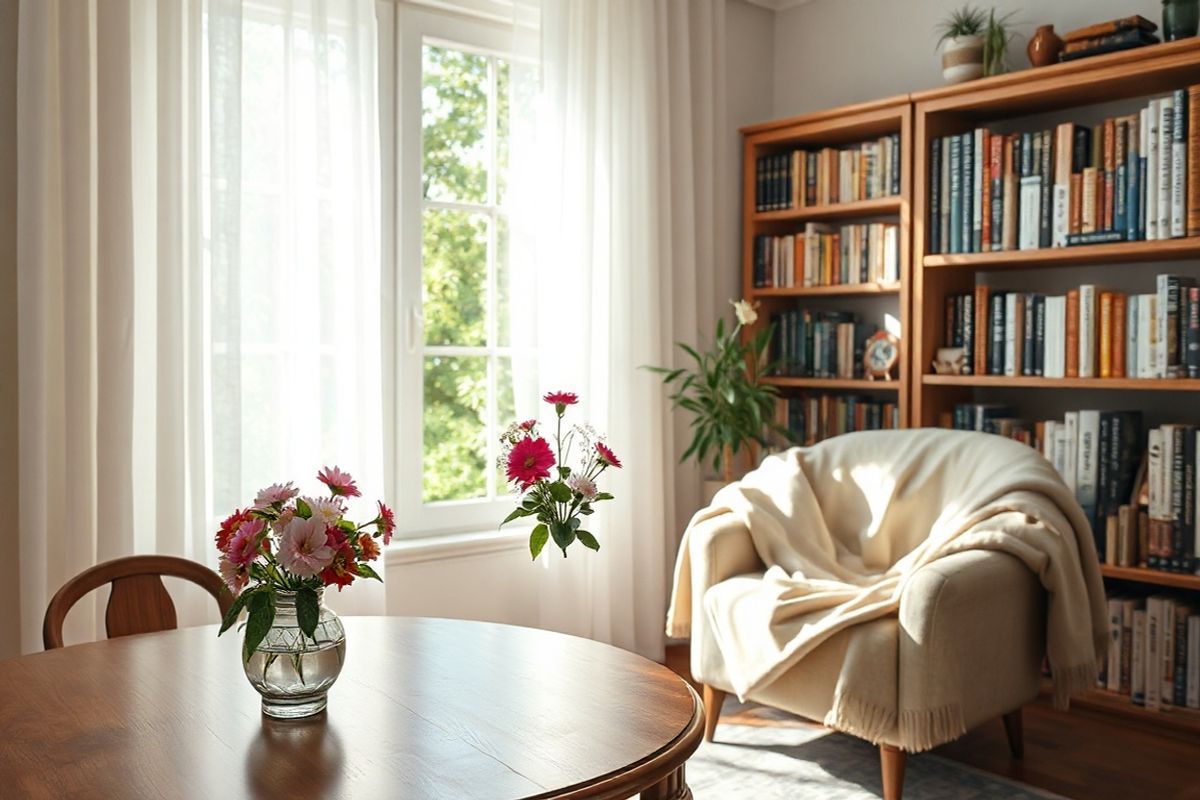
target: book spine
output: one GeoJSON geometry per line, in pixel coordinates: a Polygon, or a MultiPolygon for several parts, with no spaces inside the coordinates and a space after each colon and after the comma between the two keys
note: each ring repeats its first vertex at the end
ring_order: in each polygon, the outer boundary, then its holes
{"type": "Polygon", "coordinates": [[[991,318],[990,322],[991,338],[989,358],[989,375],[1005,375],[1005,330],[1006,302],[1005,293],[997,292],[990,297],[991,309],[991,318]]]}
{"type": "Polygon", "coordinates": [[[942,199],[940,191],[941,185],[941,156],[942,138],[934,138],[930,145],[930,202],[929,217],[930,223],[928,227],[930,232],[928,253],[942,253],[939,219],[942,199]]]}
{"type": "Polygon", "coordinates": [[[1187,288],[1187,310],[1186,317],[1187,321],[1186,350],[1186,373],[1188,378],[1200,378],[1200,288],[1192,286],[1187,288]]]}
{"type": "Polygon", "coordinates": [[[1146,112],[1147,158],[1145,179],[1143,183],[1145,187],[1145,211],[1144,215],[1146,230],[1145,239],[1156,240],[1160,238],[1158,224],[1159,215],[1158,207],[1160,167],[1159,160],[1161,139],[1159,134],[1160,116],[1159,106],[1161,101],[1154,99],[1149,102],[1146,112]]]}
{"type": "Polygon", "coordinates": [[[1127,336],[1128,298],[1123,293],[1113,293],[1112,298],[1111,325],[1112,338],[1111,343],[1111,376],[1117,378],[1123,378],[1127,376],[1127,336]]]}
{"type": "Polygon", "coordinates": [[[1095,285],[1082,285],[1079,290],[1079,323],[1078,342],[1079,346],[1078,369],[1078,377],[1083,378],[1096,377],[1097,311],[1097,294],[1095,285]]]}
{"type": "Polygon", "coordinates": [[[975,201],[975,196],[973,191],[974,183],[974,144],[975,138],[973,132],[967,132],[961,135],[961,157],[960,161],[963,174],[961,181],[962,213],[960,224],[962,229],[960,233],[961,243],[961,252],[967,253],[974,252],[973,243],[973,225],[975,201]]]}
{"type": "Polygon", "coordinates": [[[1098,375],[1102,378],[1112,378],[1113,306],[1113,296],[1111,292],[1100,292],[1098,307],[1099,324],[1097,334],[1097,341],[1099,353],[1098,375]]]}
{"type": "Polygon", "coordinates": [[[949,253],[963,253],[962,240],[963,193],[962,188],[962,139],[958,136],[950,136],[949,140],[950,160],[950,209],[949,230],[950,242],[949,253]]]}
{"type": "Polygon", "coordinates": [[[1034,296],[1034,324],[1033,328],[1034,354],[1032,361],[1034,375],[1040,377],[1045,374],[1046,352],[1046,296],[1038,294],[1034,296]]]}
{"type": "Polygon", "coordinates": [[[985,148],[984,150],[985,133],[984,129],[978,128],[973,132],[972,143],[972,180],[971,184],[972,222],[972,252],[981,252],[982,248],[984,181],[985,148]]]}
{"type": "Polygon", "coordinates": [[[1104,544],[1102,536],[1098,536],[1096,523],[1098,492],[1097,486],[1098,470],[1100,412],[1093,410],[1080,410],[1079,415],[1078,465],[1076,479],[1076,492],[1078,501],[1092,525],[1098,553],[1102,553],[1104,544]]]}
{"type": "Polygon", "coordinates": [[[1006,137],[1000,134],[992,134],[989,138],[989,183],[990,201],[989,205],[990,213],[990,250],[1000,250],[1003,246],[1004,207],[1004,149],[1006,137]]]}
{"type": "Polygon", "coordinates": [[[1065,369],[1066,377],[1080,377],[1080,291],[1077,289],[1068,291],[1066,305],[1065,344],[1065,369]]]}
{"type": "Polygon", "coordinates": [[[1171,98],[1162,98],[1159,102],[1159,166],[1157,203],[1158,215],[1158,239],[1171,239],[1172,153],[1173,102],[1171,98]]]}
{"type": "Polygon", "coordinates": [[[1171,202],[1170,231],[1172,237],[1183,237],[1186,233],[1186,206],[1187,150],[1188,92],[1184,89],[1178,89],[1173,94],[1171,140],[1171,202]]]}
{"type": "Polygon", "coordinates": [[[1186,171],[1186,236],[1200,236],[1200,136],[1195,135],[1200,131],[1200,84],[1188,87],[1186,153],[1185,157],[1186,171]]]}
{"type": "Polygon", "coordinates": [[[1126,159],[1128,128],[1126,120],[1122,119],[1116,121],[1114,127],[1115,134],[1114,151],[1113,210],[1113,222],[1112,229],[1124,233],[1128,231],[1127,214],[1127,178],[1126,159]]]}
{"type": "Polygon", "coordinates": [[[1115,126],[1113,118],[1108,118],[1103,125],[1104,135],[1104,141],[1101,184],[1102,190],[1102,223],[1100,227],[1106,231],[1113,230],[1114,224],[1115,146],[1115,126]]]}
{"type": "Polygon", "coordinates": [[[973,369],[973,374],[989,374],[991,370],[988,353],[991,339],[991,330],[990,326],[991,312],[989,289],[986,285],[980,284],[975,287],[975,295],[973,305],[975,309],[975,321],[973,334],[975,345],[972,363],[973,369]]]}
{"type": "Polygon", "coordinates": [[[1149,597],[1147,601],[1145,664],[1145,708],[1156,711],[1161,708],[1160,696],[1161,688],[1161,655],[1160,646],[1162,606],[1162,597],[1149,597]]]}
{"type": "Polygon", "coordinates": [[[1139,229],[1140,163],[1140,145],[1141,139],[1140,124],[1141,116],[1137,114],[1129,115],[1126,139],[1127,143],[1127,150],[1125,158],[1126,182],[1126,199],[1125,203],[1126,219],[1126,237],[1129,242],[1140,239],[1139,229]]]}
{"type": "Polygon", "coordinates": [[[961,321],[962,339],[961,344],[964,349],[962,374],[969,375],[974,374],[975,324],[974,293],[967,293],[962,296],[962,306],[961,321]]]}

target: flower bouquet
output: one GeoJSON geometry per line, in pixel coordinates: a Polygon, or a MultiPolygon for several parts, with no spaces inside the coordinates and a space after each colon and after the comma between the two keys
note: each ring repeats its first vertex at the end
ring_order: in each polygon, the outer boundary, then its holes
{"type": "Polygon", "coordinates": [[[597,490],[597,480],[607,468],[621,468],[621,462],[594,429],[586,425],[575,425],[564,435],[562,429],[566,408],[579,402],[576,394],[562,391],[545,394],[544,401],[554,406],[556,417],[554,449],[538,431],[538,422],[534,420],[511,424],[502,435],[499,465],[504,470],[514,492],[523,497],[521,503],[500,525],[525,517],[535,516],[537,522],[530,535],[530,551],[533,559],[537,558],[550,538],[567,555],[567,547],[577,540],[589,549],[599,550],[600,546],[594,535],[582,527],[582,518],[594,513],[594,503],[613,499],[613,495],[597,490]],[[574,472],[567,462],[575,448],[580,464],[574,472]]]}
{"type": "Polygon", "coordinates": [[[275,717],[296,717],[314,714],[325,707],[327,690],[337,678],[344,656],[345,634],[337,615],[322,605],[324,587],[337,585],[339,591],[360,577],[382,580],[368,562],[376,560],[391,538],[395,525],[393,511],[379,501],[374,519],[360,525],[347,518],[346,499],[362,495],[351,476],[334,466],[320,470],[316,478],[328,488],[329,497],[301,496],[292,483],[275,484],[260,491],[251,507],[236,511],[223,521],[215,538],[220,555],[219,570],[235,599],[221,624],[218,636],[231,627],[243,609],[248,611],[242,650],[243,665],[249,680],[263,697],[263,712],[275,717]]]}

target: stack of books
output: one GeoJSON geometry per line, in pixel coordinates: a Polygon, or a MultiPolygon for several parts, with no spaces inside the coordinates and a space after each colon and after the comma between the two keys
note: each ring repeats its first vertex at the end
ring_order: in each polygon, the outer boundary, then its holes
{"type": "Polygon", "coordinates": [[[1109,623],[1109,649],[1107,659],[1102,662],[1097,684],[1100,689],[1128,696],[1133,704],[1155,711],[1177,708],[1200,708],[1200,613],[1189,604],[1167,594],[1158,594],[1147,597],[1113,594],[1107,600],[1109,623]]]}
{"type": "Polygon", "coordinates": [[[862,359],[866,340],[878,330],[874,324],[864,324],[853,312],[819,311],[796,309],[772,315],[771,321],[774,326],[771,354],[776,365],[776,374],[784,376],[851,379],[864,377],[862,359]]]}
{"type": "Polygon", "coordinates": [[[815,223],[807,223],[804,233],[779,236],[759,235],[754,238],[754,288],[786,288],[897,282],[899,278],[899,230],[897,225],[889,223],[854,224],[837,227],[815,223]]]}
{"type": "Polygon", "coordinates": [[[928,223],[929,253],[969,253],[1173,238],[1200,235],[1200,177],[1189,172],[1200,167],[1200,137],[1187,135],[1200,123],[1200,85],[1152,100],[1138,113],[1109,119],[1092,127],[1065,122],[1052,130],[1004,134],[982,128],[933,140],[930,155],[930,208],[928,223]]]}
{"type": "Polygon", "coordinates": [[[863,397],[822,394],[782,397],[777,405],[777,422],[791,431],[797,443],[810,446],[830,437],[844,433],[863,430],[893,429],[899,427],[899,407],[895,401],[884,401],[863,397]]]}
{"type": "Polygon", "coordinates": [[[1060,61],[1067,61],[1154,44],[1159,41],[1155,33],[1158,25],[1140,16],[1132,16],[1082,28],[1068,33],[1063,37],[1064,47],[1060,57],[1060,61]]]}
{"type": "Polygon", "coordinates": [[[756,161],[756,190],[755,209],[759,212],[793,209],[880,198],[899,194],[901,160],[899,134],[892,134],[879,139],[842,148],[829,147],[816,150],[796,150],[758,157],[756,161]]]}
{"type": "Polygon", "coordinates": [[[950,295],[945,300],[944,346],[964,348],[963,374],[1065,378],[1200,378],[1200,288],[1190,276],[1158,274],[1153,293],[1127,294],[1087,284],[1062,296],[996,289],[978,284],[973,292],[950,295]]]}

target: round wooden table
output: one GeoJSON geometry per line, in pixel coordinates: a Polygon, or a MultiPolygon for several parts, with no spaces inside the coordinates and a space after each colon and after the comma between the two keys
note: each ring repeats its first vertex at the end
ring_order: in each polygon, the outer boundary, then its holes
{"type": "Polygon", "coordinates": [[[507,798],[626,798],[640,793],[643,800],[683,800],[692,796],[684,781],[684,763],[700,743],[704,725],[700,702],[692,688],[663,666],[605,644],[549,632],[489,623],[437,619],[347,617],[347,656],[344,671],[330,692],[328,710],[308,720],[283,721],[266,718],[241,669],[238,635],[216,636],[216,625],[95,642],[0,661],[0,796],[117,798],[362,797],[462,800],[503,800],[507,798]]]}

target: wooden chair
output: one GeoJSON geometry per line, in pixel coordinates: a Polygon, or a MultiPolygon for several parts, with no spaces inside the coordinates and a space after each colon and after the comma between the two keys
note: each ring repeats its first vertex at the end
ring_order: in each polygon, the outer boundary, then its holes
{"type": "Polygon", "coordinates": [[[177,627],[175,607],[160,577],[164,575],[182,578],[200,586],[215,598],[223,616],[233,604],[233,597],[219,575],[200,563],[173,556],[143,555],[115,559],[91,567],[64,584],[49,602],[44,619],[43,640],[46,650],[63,647],[62,628],[67,613],[80,598],[107,583],[112,583],[106,613],[106,630],[108,638],[173,629],[177,627]]]}

